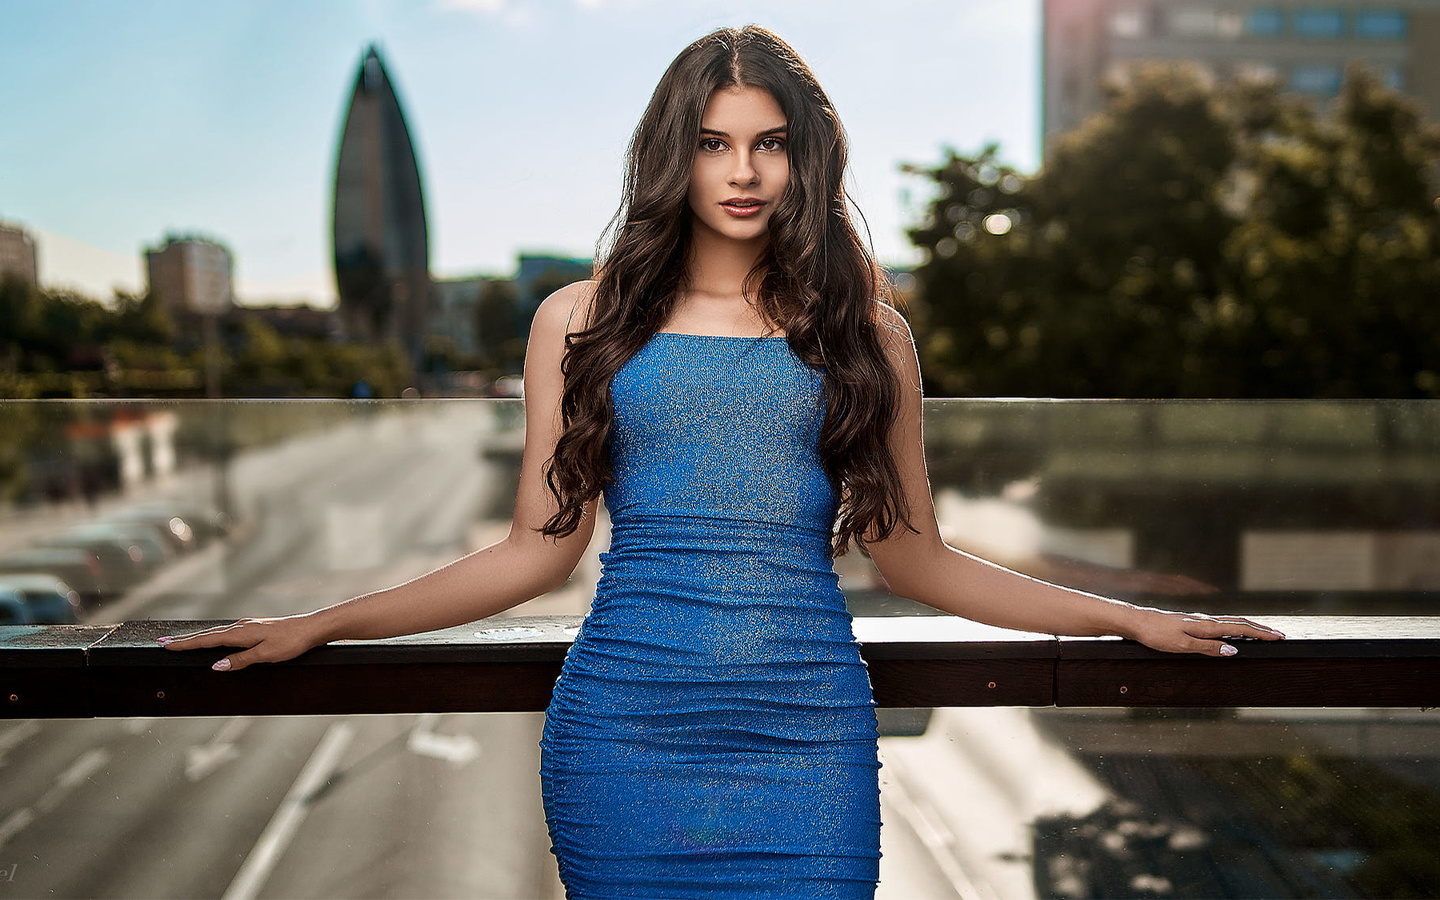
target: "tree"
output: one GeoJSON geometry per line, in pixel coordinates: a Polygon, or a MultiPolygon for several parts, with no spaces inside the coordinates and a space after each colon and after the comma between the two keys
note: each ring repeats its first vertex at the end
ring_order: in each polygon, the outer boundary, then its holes
{"type": "Polygon", "coordinates": [[[919,300],[915,314],[928,386],[936,394],[1077,397],[1440,396],[1435,344],[1440,328],[1435,305],[1440,217],[1428,175],[1440,161],[1440,141],[1422,126],[1412,105],[1359,68],[1350,71],[1333,115],[1324,119],[1271,84],[1244,83],[1215,90],[1181,67],[1151,67],[1113,89],[1108,108],[1056,143],[1043,171],[1027,177],[999,163],[996,146],[967,159],[951,150],[938,168],[907,167],[936,181],[939,193],[912,239],[929,257],[916,272],[919,300]]]}
{"type": "Polygon", "coordinates": [[[476,343],[484,370],[491,379],[519,373],[524,359],[525,341],[517,321],[519,314],[518,295],[513,282],[508,280],[492,280],[485,284],[475,308],[476,343]]]}
{"type": "Polygon", "coordinates": [[[107,339],[126,338],[141,344],[170,344],[176,336],[176,326],[170,314],[154,291],[148,291],[140,296],[117,290],[115,294],[116,313],[107,339]]]}

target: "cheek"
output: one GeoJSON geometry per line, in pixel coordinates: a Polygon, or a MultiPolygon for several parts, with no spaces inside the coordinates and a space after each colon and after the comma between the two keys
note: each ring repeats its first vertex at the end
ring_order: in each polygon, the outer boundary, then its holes
{"type": "Polygon", "coordinates": [[[687,198],[692,205],[702,200],[705,188],[705,183],[703,167],[697,162],[692,168],[688,189],[687,198]]]}
{"type": "Polygon", "coordinates": [[[790,173],[788,158],[781,157],[774,161],[770,169],[767,173],[767,180],[776,187],[781,188],[788,184],[790,173]]]}

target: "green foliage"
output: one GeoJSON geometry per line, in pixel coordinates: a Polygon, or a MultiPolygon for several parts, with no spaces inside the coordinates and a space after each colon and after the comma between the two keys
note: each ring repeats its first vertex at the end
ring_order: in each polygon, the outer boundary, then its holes
{"type": "Polygon", "coordinates": [[[151,292],[138,296],[117,290],[115,297],[117,308],[108,334],[109,339],[128,339],[140,343],[167,344],[173,341],[176,335],[176,327],[170,315],[157,295],[151,292]]]}
{"type": "Polygon", "coordinates": [[[1412,104],[1358,68],[1350,71],[1333,113],[1324,118],[1269,85],[1245,83],[1214,90],[1177,67],[1140,69],[1127,87],[1116,89],[1106,110],[1056,142],[1043,170],[1029,177],[999,163],[995,145],[970,158],[952,151],[938,168],[907,167],[937,182],[938,194],[912,240],[929,256],[917,273],[916,323],[928,388],[934,394],[1078,397],[1440,397],[1440,312],[1432,301],[1440,287],[1440,214],[1428,176],[1440,163],[1440,135],[1422,125],[1412,104]]]}
{"type": "MultiPolygon", "coordinates": [[[[32,482],[27,465],[28,450],[40,428],[41,409],[36,403],[0,403],[0,502],[9,502],[20,496],[32,482]]],[[[18,383],[13,375],[0,372],[0,397],[27,398],[28,387],[18,383]]]]}
{"type": "Polygon", "coordinates": [[[480,368],[489,380],[520,373],[525,353],[525,340],[518,320],[520,316],[518,295],[513,282],[506,280],[496,280],[485,283],[475,310],[475,324],[476,344],[479,349],[480,368]]]}
{"type": "Polygon", "coordinates": [[[98,371],[106,364],[103,343],[108,337],[113,313],[99,302],[71,291],[40,291],[14,276],[0,280],[0,370],[10,375],[0,386],[0,397],[47,396],[69,396],[74,388],[70,385],[101,381],[98,371]]]}
{"type": "Polygon", "coordinates": [[[244,321],[244,344],[232,362],[222,366],[222,392],[227,396],[348,397],[353,384],[362,379],[370,383],[376,397],[396,397],[411,380],[404,350],[396,342],[337,344],[318,339],[282,335],[261,319],[251,318],[244,321]]]}

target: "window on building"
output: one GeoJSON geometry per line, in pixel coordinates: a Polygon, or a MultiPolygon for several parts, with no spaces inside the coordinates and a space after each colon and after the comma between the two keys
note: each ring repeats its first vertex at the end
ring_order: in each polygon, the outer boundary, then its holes
{"type": "Polygon", "coordinates": [[[1304,93],[1324,95],[1332,95],[1337,94],[1342,81],[1342,68],[1337,64],[1300,64],[1292,68],[1290,78],[1290,86],[1293,90],[1304,93]]]}
{"type": "Polygon", "coordinates": [[[1265,37],[1282,35],[1284,28],[1284,14],[1278,9],[1261,8],[1249,11],[1245,16],[1244,23],[1244,30],[1246,34],[1265,37]]]}
{"type": "Polygon", "coordinates": [[[1303,37],[1320,38],[1338,38],[1344,34],[1345,16],[1339,8],[1328,7],[1326,8],[1305,8],[1296,11],[1293,16],[1293,29],[1296,34],[1303,37]]]}
{"type": "Polygon", "coordinates": [[[1383,39],[1398,40],[1406,37],[1408,24],[1406,12],[1395,10],[1369,10],[1355,12],[1354,31],[1358,37],[1369,39],[1383,39]]]}

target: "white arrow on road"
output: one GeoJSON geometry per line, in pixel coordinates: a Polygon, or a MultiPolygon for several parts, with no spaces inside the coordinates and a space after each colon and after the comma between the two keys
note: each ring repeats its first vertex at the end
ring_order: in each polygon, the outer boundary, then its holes
{"type": "Polygon", "coordinates": [[[456,767],[462,766],[472,761],[479,755],[480,749],[478,742],[471,735],[446,735],[435,733],[433,729],[438,722],[440,714],[430,713],[421,715],[410,732],[407,743],[408,749],[416,753],[446,760],[456,767]]]}
{"type": "Polygon", "coordinates": [[[229,720],[220,728],[207,744],[190,746],[186,755],[185,774],[188,780],[197,782],[229,760],[238,756],[239,752],[235,749],[234,741],[249,728],[252,719],[244,717],[237,717],[229,720]]]}

